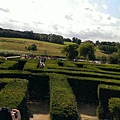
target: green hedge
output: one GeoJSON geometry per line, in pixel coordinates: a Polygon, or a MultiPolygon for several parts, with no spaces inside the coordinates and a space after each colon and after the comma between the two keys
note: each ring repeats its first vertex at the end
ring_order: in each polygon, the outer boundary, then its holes
{"type": "Polygon", "coordinates": [[[39,61],[38,59],[31,59],[27,60],[27,61],[24,66],[23,70],[32,70],[37,69],[37,68],[39,61]]]}
{"type": "Polygon", "coordinates": [[[98,94],[99,102],[99,106],[97,110],[97,115],[99,119],[109,119],[110,113],[109,114],[108,104],[108,100],[113,97],[118,97],[119,99],[120,95],[120,86],[109,85],[101,84],[98,86],[98,94]]]}
{"type": "Polygon", "coordinates": [[[11,70],[0,70],[0,78],[18,78],[27,79],[28,77],[31,73],[27,71],[11,70]]]}
{"type": "Polygon", "coordinates": [[[108,84],[112,85],[112,84],[116,85],[120,85],[120,81],[119,80],[109,79],[94,78],[90,77],[78,77],[68,76],[68,78],[67,78],[69,83],[73,90],[76,97],[77,101],[81,101],[92,102],[96,102],[97,104],[98,100],[97,91],[99,83],[100,84],[108,84]]]}
{"type": "Polygon", "coordinates": [[[28,120],[29,116],[28,117],[27,101],[26,102],[27,98],[27,91],[28,81],[24,79],[11,79],[3,78],[5,79],[0,79],[0,84],[5,83],[7,84],[4,86],[5,87],[1,89],[0,94],[0,108],[4,107],[5,106],[11,108],[9,109],[15,108],[19,109],[21,113],[22,119],[23,120],[28,120]]]}
{"type": "Polygon", "coordinates": [[[50,119],[53,120],[78,120],[79,117],[77,109],[77,105],[74,94],[73,94],[72,90],[67,81],[67,80],[66,76],[57,74],[51,74],[50,77],[50,119]]]}
{"type": "Polygon", "coordinates": [[[114,120],[120,120],[120,98],[113,98],[109,99],[109,110],[111,115],[111,119],[114,120]]]}
{"type": "Polygon", "coordinates": [[[49,99],[49,75],[41,73],[35,74],[37,73],[34,73],[30,74],[28,78],[29,82],[29,90],[28,88],[29,92],[29,99],[31,100],[36,99],[34,100],[47,99],[45,98],[49,99]]]}
{"type": "Polygon", "coordinates": [[[23,70],[24,66],[27,61],[26,59],[21,59],[19,60],[18,61],[18,70],[23,70]]]}
{"type": "Polygon", "coordinates": [[[5,62],[0,64],[0,69],[5,70],[11,70],[18,69],[18,61],[7,61],[9,60],[5,61],[5,62]]]}
{"type": "Polygon", "coordinates": [[[100,78],[109,79],[113,79],[120,80],[120,76],[118,75],[105,74],[92,72],[77,71],[64,70],[63,68],[63,70],[59,69],[32,69],[27,71],[38,73],[42,72],[45,73],[53,73],[64,74],[70,76],[78,76],[87,77],[100,78]]]}

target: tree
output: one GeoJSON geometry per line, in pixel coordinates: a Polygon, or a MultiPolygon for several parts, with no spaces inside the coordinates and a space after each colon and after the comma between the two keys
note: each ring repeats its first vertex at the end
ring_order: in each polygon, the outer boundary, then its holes
{"type": "Polygon", "coordinates": [[[114,53],[110,55],[109,55],[108,59],[108,63],[111,64],[118,64],[118,54],[114,53]]]}
{"type": "Polygon", "coordinates": [[[81,43],[81,39],[80,39],[73,37],[72,39],[72,43],[73,42],[80,45],[81,43]]]}
{"type": "Polygon", "coordinates": [[[76,59],[76,57],[78,56],[78,52],[77,48],[78,50],[78,45],[76,44],[72,44],[68,45],[64,47],[63,46],[62,53],[65,53],[66,57],[70,60],[76,59]]]}
{"type": "Polygon", "coordinates": [[[107,58],[104,54],[102,57],[101,55],[101,63],[104,64],[107,62],[107,58]]]}
{"type": "Polygon", "coordinates": [[[94,56],[95,49],[94,48],[94,44],[89,42],[84,42],[80,44],[79,48],[79,52],[80,56],[83,56],[86,60],[88,58],[90,60],[95,60],[95,54],[94,56]]]}
{"type": "Polygon", "coordinates": [[[37,46],[35,44],[31,44],[33,45],[29,45],[28,47],[24,47],[28,50],[33,50],[33,51],[37,50],[37,46]]]}

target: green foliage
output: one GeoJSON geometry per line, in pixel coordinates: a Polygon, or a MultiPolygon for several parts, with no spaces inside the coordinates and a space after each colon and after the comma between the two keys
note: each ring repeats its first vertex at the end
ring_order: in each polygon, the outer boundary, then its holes
{"type": "Polygon", "coordinates": [[[23,69],[26,70],[28,70],[37,69],[37,68],[39,61],[38,59],[31,59],[27,60],[27,62],[25,64],[23,69]]]}
{"type": "Polygon", "coordinates": [[[30,74],[30,72],[26,71],[12,70],[0,70],[0,78],[16,78],[27,79],[30,74]]]}
{"type": "Polygon", "coordinates": [[[118,64],[118,55],[116,53],[112,53],[114,54],[109,55],[108,59],[108,63],[111,64],[118,64]]]}
{"type": "MultiPolygon", "coordinates": [[[[110,115],[108,106],[109,104],[108,103],[110,98],[115,97],[116,97],[120,98],[120,86],[109,85],[101,84],[98,86],[98,92],[99,104],[99,108],[101,108],[102,106],[103,111],[101,111],[104,116],[101,116],[103,117],[98,119],[104,119],[102,118],[106,119],[110,119],[109,116],[110,115]]],[[[97,113],[98,115],[101,114],[99,110],[99,113],[97,113]]]]}
{"type": "Polygon", "coordinates": [[[111,116],[113,120],[119,120],[120,118],[120,98],[113,98],[109,99],[109,109],[111,116]]]}
{"type": "Polygon", "coordinates": [[[78,50],[78,45],[76,44],[71,44],[69,45],[68,45],[64,47],[63,46],[62,52],[65,53],[66,57],[70,60],[76,59],[78,55],[78,51],[77,48],[78,50]]]}
{"type": "Polygon", "coordinates": [[[79,118],[77,110],[77,105],[74,94],[73,94],[72,90],[69,85],[67,81],[66,76],[61,75],[57,74],[51,74],[50,77],[50,93],[51,91],[50,96],[50,116],[51,120],[77,120],[79,118]]]}
{"type": "Polygon", "coordinates": [[[102,64],[105,64],[107,62],[107,58],[104,54],[103,56],[101,56],[100,60],[102,64]]]}
{"type": "Polygon", "coordinates": [[[12,108],[16,108],[20,110],[22,118],[22,120],[26,120],[28,119],[27,106],[27,101],[26,103],[27,95],[27,88],[28,82],[27,80],[19,79],[7,79],[3,78],[5,79],[0,79],[1,82],[0,83],[1,85],[2,81],[7,83],[6,84],[4,88],[2,88],[2,90],[0,92],[0,107],[4,107],[4,106],[8,107],[12,109],[12,108]],[[23,106],[22,104],[24,103],[25,105],[23,106]]]}
{"type": "Polygon", "coordinates": [[[98,96],[97,91],[99,83],[100,84],[107,84],[112,85],[112,84],[116,85],[120,85],[120,81],[119,80],[107,79],[96,78],[90,77],[83,77],[79,76],[79,77],[72,76],[68,76],[67,80],[68,80],[69,83],[73,90],[76,97],[77,101],[81,101],[82,99],[82,101],[91,102],[97,103],[98,101],[98,96]]]}
{"type": "Polygon", "coordinates": [[[0,56],[8,57],[9,56],[19,56],[21,53],[22,52],[10,50],[0,50],[0,56]]]}
{"type": "Polygon", "coordinates": [[[42,99],[49,98],[49,76],[46,74],[39,73],[35,74],[37,73],[32,73],[31,76],[30,74],[28,78],[29,82],[29,89],[28,87],[29,93],[29,99],[32,100],[38,100],[42,99]]]}
{"type": "Polygon", "coordinates": [[[25,48],[28,50],[33,50],[33,51],[37,50],[37,46],[35,44],[31,44],[33,45],[29,45],[29,46],[25,48]]]}
{"type": "Polygon", "coordinates": [[[0,69],[6,70],[4,69],[8,70],[12,69],[10,70],[14,69],[18,69],[18,61],[10,61],[9,60],[5,61],[5,62],[0,64],[0,69]]]}
{"type": "Polygon", "coordinates": [[[81,43],[79,47],[79,52],[81,57],[82,55],[86,60],[87,56],[89,60],[95,60],[95,54],[94,56],[95,49],[94,48],[94,44],[90,42],[83,42],[85,43],[81,43]]]}

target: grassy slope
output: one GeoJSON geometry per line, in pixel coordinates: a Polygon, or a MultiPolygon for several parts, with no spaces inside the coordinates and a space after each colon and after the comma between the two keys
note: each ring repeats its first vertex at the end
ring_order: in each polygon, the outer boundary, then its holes
{"type": "MultiPolygon", "coordinates": [[[[64,45],[57,44],[46,42],[34,40],[27,39],[21,38],[10,38],[0,37],[0,49],[3,50],[12,50],[13,52],[20,51],[23,53],[26,52],[28,52],[39,55],[44,54],[45,49],[47,54],[47,55],[56,56],[63,56],[65,55],[61,53],[61,50],[64,45]],[[28,46],[29,45],[33,45],[31,44],[36,44],[38,49],[37,51],[29,51],[24,48],[28,46]]],[[[101,52],[97,47],[95,53],[95,54],[97,58],[103,56],[101,55],[105,55],[106,54],[102,53],[101,52]]],[[[68,42],[63,43],[66,45],[73,44],[75,43],[70,42],[72,43],[68,42]]]]}
{"type": "Polygon", "coordinates": [[[19,38],[8,38],[0,37],[0,49],[3,50],[10,50],[17,51],[15,50],[19,51],[28,52],[34,52],[32,53],[37,54],[39,55],[44,54],[44,50],[48,51],[47,52],[47,55],[51,55],[55,56],[53,55],[57,56],[56,55],[60,56],[64,56],[61,52],[61,50],[63,46],[63,45],[56,44],[47,42],[40,41],[27,39],[19,38]],[[28,46],[29,45],[33,45],[31,44],[35,44],[37,45],[37,49],[39,50],[35,51],[29,51],[24,48],[28,46]]]}

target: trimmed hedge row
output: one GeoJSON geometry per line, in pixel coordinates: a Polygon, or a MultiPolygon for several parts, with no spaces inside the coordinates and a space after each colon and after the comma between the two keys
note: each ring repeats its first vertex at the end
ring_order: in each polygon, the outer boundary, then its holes
{"type": "Polygon", "coordinates": [[[5,70],[13,70],[18,69],[18,61],[5,61],[5,62],[0,64],[0,69],[5,70]]]}
{"type": "Polygon", "coordinates": [[[28,81],[24,79],[25,80],[21,79],[11,79],[3,78],[5,79],[0,79],[0,84],[4,83],[7,84],[3,86],[5,87],[1,89],[0,94],[0,107],[4,107],[4,106],[8,107],[12,109],[12,108],[16,108],[20,110],[22,118],[22,120],[28,120],[29,118],[28,114],[27,110],[28,112],[27,103],[27,91],[28,81]]]}
{"type": "Polygon", "coordinates": [[[49,75],[41,73],[35,74],[37,73],[33,73],[31,74],[30,74],[28,78],[29,84],[29,89],[28,87],[29,95],[29,99],[32,100],[38,100],[42,99],[42,100],[47,98],[48,100],[49,96],[49,75]]]}
{"type": "Polygon", "coordinates": [[[78,112],[77,109],[77,105],[74,94],[73,94],[72,90],[67,81],[67,80],[66,76],[57,74],[50,74],[50,119],[53,120],[78,120],[79,118],[78,112]]]}
{"type": "Polygon", "coordinates": [[[23,70],[29,70],[27,71],[32,70],[37,69],[37,68],[39,61],[38,59],[31,59],[27,60],[27,61],[24,66],[23,70]]]}
{"type": "Polygon", "coordinates": [[[14,70],[0,70],[0,78],[18,78],[27,79],[27,78],[31,73],[27,71],[22,71],[16,70],[12,71],[14,70]]]}
{"type": "Polygon", "coordinates": [[[77,71],[62,70],[56,69],[35,69],[37,70],[33,69],[35,70],[29,70],[30,72],[34,72],[38,73],[42,72],[47,73],[55,73],[68,75],[72,76],[76,76],[89,77],[100,78],[113,79],[120,80],[120,76],[116,75],[104,74],[91,72],[77,71]]]}
{"type": "Polygon", "coordinates": [[[94,78],[90,77],[92,78],[88,77],[78,77],[68,76],[68,78],[67,79],[69,83],[72,88],[78,102],[79,101],[93,102],[96,103],[94,102],[98,103],[98,98],[97,93],[98,85],[101,84],[105,84],[114,85],[112,84],[116,85],[120,85],[120,81],[119,80],[107,79],[94,78]]]}
{"type": "Polygon", "coordinates": [[[109,85],[101,84],[98,86],[98,94],[99,102],[99,106],[97,110],[97,115],[99,119],[110,119],[110,114],[108,106],[108,102],[110,98],[115,97],[116,97],[120,98],[120,86],[109,85]]]}
{"type": "Polygon", "coordinates": [[[111,115],[111,119],[114,120],[120,120],[120,98],[113,98],[109,99],[109,110],[111,115]]]}
{"type": "Polygon", "coordinates": [[[63,70],[76,71],[77,73],[77,71],[81,72],[79,71],[86,72],[91,72],[96,73],[100,74],[98,73],[104,74],[117,75],[119,75],[120,77],[120,73],[118,72],[112,72],[114,71],[110,72],[112,71],[107,71],[101,70],[95,67],[91,66],[89,66],[89,70],[87,66],[87,68],[82,68],[70,67],[66,67],[54,66],[50,66],[46,68],[50,69],[63,70]]]}

